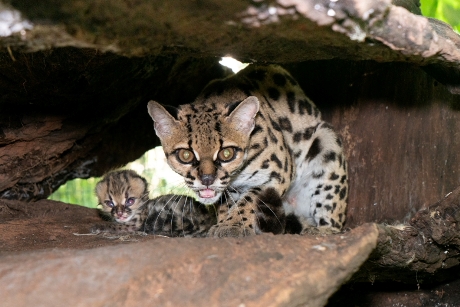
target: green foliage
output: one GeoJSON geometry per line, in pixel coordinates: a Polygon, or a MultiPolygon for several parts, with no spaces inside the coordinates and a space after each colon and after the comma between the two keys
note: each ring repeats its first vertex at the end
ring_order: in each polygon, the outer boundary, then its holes
{"type": "MultiPolygon", "coordinates": [[[[182,178],[171,170],[167,164],[161,146],[147,152],[139,159],[130,163],[122,168],[133,169],[149,182],[150,198],[169,193],[180,194],[186,194],[193,196],[192,192],[185,188],[182,178]]],[[[92,208],[97,208],[97,199],[94,192],[96,184],[101,178],[91,178],[87,179],[77,179],[69,181],[53,193],[48,199],[60,201],[72,204],[76,204],[92,208]]]]}
{"type": "Polygon", "coordinates": [[[453,27],[456,32],[460,32],[460,0],[421,0],[421,7],[423,15],[428,17],[432,17],[443,21],[449,23],[453,27]]]}

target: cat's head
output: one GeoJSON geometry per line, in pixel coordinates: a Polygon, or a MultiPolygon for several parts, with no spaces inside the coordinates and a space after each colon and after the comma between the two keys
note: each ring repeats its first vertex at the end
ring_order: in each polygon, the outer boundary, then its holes
{"type": "Polygon", "coordinates": [[[107,173],[97,184],[95,190],[102,212],[109,215],[118,222],[128,222],[134,215],[137,209],[145,203],[148,199],[148,194],[147,181],[132,170],[120,170],[107,173]]]}
{"type": "Polygon", "coordinates": [[[148,111],[154,122],[154,127],[157,135],[160,139],[168,162],[172,169],[184,177],[187,186],[196,192],[200,202],[207,204],[215,203],[230,183],[233,176],[239,171],[246,161],[250,136],[255,124],[255,117],[259,110],[259,100],[253,95],[241,101],[225,104],[218,103],[182,105],[174,115],[169,112],[157,102],[150,101],[148,105],[148,111]]]}

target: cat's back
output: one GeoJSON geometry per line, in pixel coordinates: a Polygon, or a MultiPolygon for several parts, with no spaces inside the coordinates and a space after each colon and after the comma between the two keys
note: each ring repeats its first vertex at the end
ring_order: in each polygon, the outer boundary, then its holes
{"type": "MultiPolygon", "coordinates": [[[[225,109],[230,105],[241,101],[250,96],[255,96],[259,99],[260,105],[260,112],[263,116],[269,114],[271,119],[285,118],[289,118],[289,121],[301,120],[300,127],[305,126],[305,122],[319,122],[321,119],[321,114],[313,102],[306,96],[296,80],[291,75],[291,74],[279,65],[262,65],[252,64],[247,67],[236,74],[226,78],[212,81],[203,90],[199,97],[195,100],[194,104],[199,105],[213,105],[215,110],[225,109]]],[[[292,125],[297,126],[295,122],[292,125]]]]}

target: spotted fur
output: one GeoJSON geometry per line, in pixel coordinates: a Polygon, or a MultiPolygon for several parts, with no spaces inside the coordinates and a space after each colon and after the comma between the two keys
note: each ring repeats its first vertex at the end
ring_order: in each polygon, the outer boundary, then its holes
{"type": "Polygon", "coordinates": [[[96,225],[92,231],[102,231],[115,233],[144,232],[144,233],[174,237],[181,236],[201,237],[206,235],[210,227],[216,223],[216,213],[213,206],[207,207],[197,202],[193,198],[182,195],[163,195],[154,199],[149,199],[148,185],[145,179],[132,170],[121,170],[108,173],[96,186],[96,192],[101,208],[101,213],[109,220],[114,222],[106,225],[96,225]]]}
{"type": "Polygon", "coordinates": [[[211,82],[193,103],[180,106],[176,113],[170,113],[157,102],[149,101],[148,111],[153,120],[156,133],[160,139],[169,164],[176,172],[183,176],[188,187],[197,193],[199,202],[206,204],[216,204],[224,197],[226,205],[219,208],[218,223],[210,229],[208,236],[241,236],[269,231],[274,233],[291,232],[339,232],[344,225],[348,194],[347,166],[340,138],[329,124],[322,120],[320,112],[311,100],[307,98],[298,84],[288,72],[279,66],[271,65],[265,66],[252,65],[228,78],[211,82]]]}

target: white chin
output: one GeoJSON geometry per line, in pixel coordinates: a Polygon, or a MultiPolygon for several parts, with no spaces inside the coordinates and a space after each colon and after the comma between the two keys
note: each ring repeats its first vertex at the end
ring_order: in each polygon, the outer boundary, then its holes
{"type": "Polygon", "coordinates": [[[216,196],[209,198],[203,198],[198,196],[198,201],[203,204],[208,205],[210,205],[216,203],[220,198],[221,193],[216,193],[216,196]]]}

